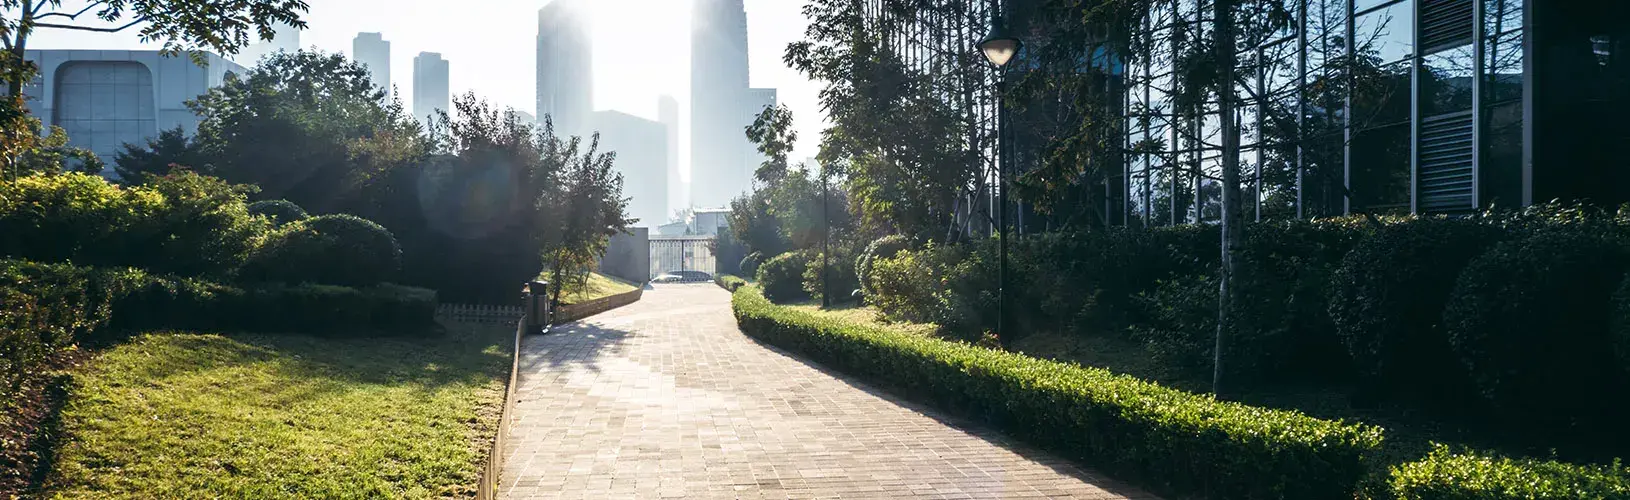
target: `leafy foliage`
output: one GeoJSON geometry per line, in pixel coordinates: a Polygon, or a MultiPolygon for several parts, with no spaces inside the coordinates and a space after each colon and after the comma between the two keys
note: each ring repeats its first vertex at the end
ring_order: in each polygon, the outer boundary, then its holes
{"type": "Polygon", "coordinates": [[[0,255],[49,262],[66,261],[95,266],[133,266],[158,272],[188,275],[225,275],[237,269],[268,226],[266,220],[249,215],[243,199],[253,188],[231,185],[221,180],[188,172],[180,172],[154,179],[146,186],[122,188],[96,176],[83,174],[35,175],[0,184],[0,232],[12,236],[0,244],[0,255]]]}
{"type": "Polygon", "coordinates": [[[115,171],[123,183],[130,185],[138,185],[146,182],[149,176],[163,176],[171,173],[172,169],[179,167],[206,172],[214,170],[197,139],[188,137],[179,125],[175,128],[163,131],[156,137],[147,139],[145,146],[127,143],[122,146],[123,151],[117,152],[115,158],[115,171]]]}
{"type": "Polygon", "coordinates": [[[243,271],[244,278],[259,282],[274,282],[294,284],[313,283],[352,286],[372,285],[391,279],[400,268],[401,250],[394,236],[382,226],[355,216],[340,214],[320,216],[287,224],[268,237],[266,243],[256,250],[243,271]]]}
{"type": "Polygon", "coordinates": [[[746,255],[741,261],[738,269],[743,275],[756,276],[757,270],[764,260],[763,254],[759,252],[753,252],[746,255]]]}
{"type": "Polygon", "coordinates": [[[264,200],[248,204],[247,208],[250,213],[267,217],[277,224],[285,224],[306,219],[310,216],[306,211],[297,205],[286,200],[264,200]]]}
{"type": "Polygon", "coordinates": [[[1336,498],[1351,494],[1366,471],[1364,457],[1377,448],[1383,436],[1378,428],[1315,419],[1295,412],[1261,409],[1199,396],[1101,370],[1043,360],[866,325],[843,323],[772,303],[750,285],[736,290],[732,307],[745,334],[795,352],[828,366],[948,410],[980,416],[1018,437],[1069,457],[1184,494],[1215,498],[1336,498]]]}
{"type": "Polygon", "coordinates": [[[1502,237],[1500,230],[1475,220],[1418,217],[1388,226],[1361,242],[1346,256],[1332,279],[1332,297],[1328,311],[1364,382],[1365,398],[1372,397],[1374,392],[1393,393],[1451,407],[1465,395],[1464,374],[1445,361],[1453,358],[1442,322],[1443,311],[1463,267],[1502,237]]]}
{"type": "Polygon", "coordinates": [[[852,252],[843,245],[833,245],[830,257],[823,259],[823,254],[816,249],[812,251],[808,265],[803,274],[803,288],[814,300],[822,300],[826,290],[833,294],[832,303],[841,303],[848,302],[859,285],[854,266],[855,259],[852,252]],[[828,267],[824,273],[822,267],[824,261],[828,267]]]}
{"type": "Polygon", "coordinates": [[[1607,465],[1578,465],[1546,460],[1516,459],[1480,452],[1456,452],[1446,445],[1436,445],[1431,453],[1421,460],[1392,467],[1388,491],[1399,500],[1524,500],[1605,499],[1630,497],[1630,469],[1617,461],[1607,465]]]}
{"type": "Polygon", "coordinates": [[[810,251],[799,250],[781,254],[763,263],[758,270],[756,281],[770,300],[780,303],[789,302],[808,298],[808,294],[804,287],[804,276],[815,253],[810,251]]]}
{"type": "Polygon", "coordinates": [[[867,288],[867,278],[871,273],[873,263],[880,259],[892,258],[901,251],[911,248],[910,241],[901,235],[887,235],[869,242],[856,259],[855,268],[858,283],[866,297],[874,295],[874,291],[867,288]]]}
{"type": "Polygon", "coordinates": [[[1623,399],[1600,396],[1630,391],[1630,379],[1616,357],[1610,336],[1613,311],[1612,295],[1622,281],[1630,258],[1623,242],[1603,236],[1598,228],[1556,227],[1497,245],[1465,266],[1443,316],[1451,345],[1469,370],[1472,380],[1514,436],[1524,436],[1545,447],[1578,439],[1599,447],[1623,449],[1608,443],[1630,444],[1630,434],[1620,429],[1630,413],[1623,399]]]}
{"type": "Polygon", "coordinates": [[[428,146],[420,137],[420,127],[384,89],[374,86],[367,69],[339,54],[306,51],[273,53],[245,75],[230,75],[225,83],[188,104],[201,118],[196,139],[210,167],[202,171],[236,182],[257,185],[266,199],[287,199],[315,213],[334,213],[368,203],[367,195],[387,179],[392,170],[422,159],[428,146]]]}

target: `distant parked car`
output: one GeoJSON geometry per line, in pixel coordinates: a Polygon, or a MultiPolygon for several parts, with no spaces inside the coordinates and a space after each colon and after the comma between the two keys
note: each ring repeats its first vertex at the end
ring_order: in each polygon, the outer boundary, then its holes
{"type": "Polygon", "coordinates": [[[668,271],[651,280],[655,283],[678,283],[701,282],[707,282],[712,280],[712,276],[708,273],[699,271],[668,271]]]}

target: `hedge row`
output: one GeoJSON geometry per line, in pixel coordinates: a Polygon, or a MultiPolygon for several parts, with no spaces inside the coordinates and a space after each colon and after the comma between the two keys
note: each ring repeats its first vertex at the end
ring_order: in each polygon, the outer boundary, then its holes
{"type": "Polygon", "coordinates": [[[734,276],[726,274],[720,274],[715,277],[715,283],[730,292],[734,292],[742,286],[747,285],[747,283],[744,279],[734,276]]]}
{"type": "Polygon", "coordinates": [[[748,335],[801,354],[813,360],[951,410],[983,417],[1014,435],[1074,459],[1177,492],[1217,498],[1337,498],[1350,495],[1366,472],[1366,458],[1381,444],[1381,430],[1371,427],[1317,419],[1295,412],[1264,409],[1220,401],[1096,369],[1031,358],[1027,356],[862,325],[848,324],[772,304],[753,286],[737,289],[732,305],[741,328],[748,335]]]}
{"type": "Polygon", "coordinates": [[[1630,469],[1618,461],[1602,466],[1581,466],[1553,461],[1512,459],[1474,452],[1455,453],[1445,446],[1439,445],[1423,460],[1392,467],[1387,492],[1400,500],[1601,500],[1630,498],[1630,469]]]}

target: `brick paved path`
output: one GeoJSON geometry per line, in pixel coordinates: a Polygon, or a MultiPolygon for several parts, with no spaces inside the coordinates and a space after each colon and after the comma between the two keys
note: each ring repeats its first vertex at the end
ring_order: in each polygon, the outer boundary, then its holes
{"type": "Polygon", "coordinates": [[[502,498],[1079,498],[1154,498],[1013,442],[997,434],[947,418],[752,341],[739,332],[729,309],[729,294],[711,284],[661,285],[646,292],[640,302],[524,340],[517,398],[501,481],[502,498]]]}

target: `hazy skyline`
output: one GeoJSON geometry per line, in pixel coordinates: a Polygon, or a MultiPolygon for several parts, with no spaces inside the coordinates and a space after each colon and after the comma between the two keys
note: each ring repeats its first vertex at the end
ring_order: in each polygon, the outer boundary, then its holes
{"type": "MultiPolygon", "coordinates": [[[[352,42],[359,32],[378,32],[391,42],[391,62],[395,68],[412,68],[413,58],[421,52],[438,52],[451,64],[450,87],[455,96],[471,90],[495,104],[535,112],[536,89],[535,60],[538,11],[551,0],[498,0],[482,3],[482,8],[449,8],[447,3],[427,0],[309,0],[311,10],[303,17],[309,27],[299,35],[302,46],[351,55],[352,42]]],[[[615,110],[657,121],[657,97],[666,93],[678,97],[681,112],[680,157],[682,175],[689,179],[690,0],[591,0],[594,53],[594,110],[615,110]]],[[[787,44],[801,38],[806,23],[801,14],[802,0],[744,0],[748,21],[750,86],[777,88],[779,101],[793,109],[800,138],[792,158],[815,156],[823,120],[816,101],[819,86],[780,62],[787,44]]],[[[158,49],[159,43],[141,44],[135,30],[116,34],[40,29],[31,40],[30,49],[158,49]]],[[[407,107],[411,109],[412,79],[397,77],[392,82],[407,107]]],[[[63,10],[82,8],[81,2],[65,0],[63,10]]]]}

